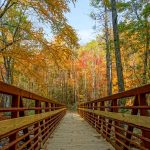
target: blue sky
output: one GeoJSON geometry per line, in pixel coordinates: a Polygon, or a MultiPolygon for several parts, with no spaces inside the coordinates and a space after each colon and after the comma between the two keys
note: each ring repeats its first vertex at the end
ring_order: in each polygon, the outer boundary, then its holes
{"type": "Polygon", "coordinates": [[[78,36],[79,34],[80,44],[84,45],[82,44],[84,44],[93,39],[95,39],[95,37],[96,35],[94,30],[92,29],[94,24],[94,20],[92,20],[89,16],[90,13],[92,9],[89,3],[90,3],[90,0],[78,0],[75,6],[75,8],[73,4],[70,4],[71,12],[66,15],[69,23],[77,32],[78,36]]]}
{"type": "MultiPolygon", "coordinates": [[[[92,9],[92,7],[90,5],[90,0],[77,0],[75,7],[71,2],[70,5],[70,13],[68,13],[66,14],[66,18],[67,18],[70,25],[75,29],[80,40],[79,43],[82,45],[86,44],[88,42],[93,39],[95,39],[96,35],[95,31],[93,29],[94,24],[94,20],[91,19],[90,16],[89,16],[92,9]]],[[[33,15],[32,18],[32,22],[34,22],[35,26],[41,27],[40,26],[44,28],[45,37],[50,41],[51,41],[52,37],[51,29],[50,25],[46,23],[45,24],[38,22],[37,24],[37,20],[33,15]]]]}

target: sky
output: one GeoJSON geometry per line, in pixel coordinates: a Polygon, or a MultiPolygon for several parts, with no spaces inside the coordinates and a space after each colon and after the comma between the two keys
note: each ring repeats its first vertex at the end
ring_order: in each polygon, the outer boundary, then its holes
{"type": "Polygon", "coordinates": [[[71,4],[70,5],[71,12],[66,15],[67,18],[70,25],[76,30],[80,40],[79,43],[82,45],[86,44],[88,42],[93,39],[95,39],[96,35],[95,31],[92,29],[94,25],[94,20],[91,19],[89,15],[92,9],[89,3],[90,3],[90,0],[77,0],[75,7],[73,6],[75,5],[71,4]]]}
{"type": "MultiPolygon", "coordinates": [[[[92,7],[90,5],[90,0],[77,0],[76,4],[70,3],[70,12],[66,14],[65,15],[67,19],[69,24],[75,29],[79,38],[79,43],[80,45],[84,45],[90,41],[96,38],[96,33],[93,29],[93,27],[95,24],[94,20],[91,19],[89,15],[92,10],[92,7]]],[[[43,27],[44,31],[44,34],[47,39],[47,40],[51,41],[52,37],[53,37],[51,32],[51,28],[49,24],[45,23],[45,24],[38,22],[37,24],[37,20],[36,17],[32,16],[32,18],[29,18],[35,23],[33,24],[39,28],[40,26],[43,27]]]]}

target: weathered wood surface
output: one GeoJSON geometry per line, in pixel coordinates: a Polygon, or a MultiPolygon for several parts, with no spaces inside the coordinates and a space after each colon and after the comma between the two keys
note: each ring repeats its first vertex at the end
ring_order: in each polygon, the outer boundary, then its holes
{"type": "Polygon", "coordinates": [[[101,136],[101,135],[96,132],[95,129],[91,128],[92,127],[77,114],[75,113],[67,113],[66,115],[58,127],[57,127],[55,132],[51,136],[48,140],[43,148],[45,150],[114,150],[114,148],[106,141],[101,136]]]}
{"type": "Polygon", "coordinates": [[[145,116],[141,116],[133,115],[122,113],[109,112],[97,110],[93,110],[81,108],[78,109],[80,110],[84,110],[84,111],[93,113],[97,115],[100,115],[105,117],[114,119],[129,123],[134,125],[143,127],[148,128],[150,127],[150,117],[145,116]]]}
{"type": "Polygon", "coordinates": [[[63,108],[61,109],[49,112],[39,114],[28,116],[22,117],[11,119],[0,121],[0,136],[1,136],[12,131],[28,125],[39,121],[54,115],[61,112],[65,110],[67,108],[63,108]]]}

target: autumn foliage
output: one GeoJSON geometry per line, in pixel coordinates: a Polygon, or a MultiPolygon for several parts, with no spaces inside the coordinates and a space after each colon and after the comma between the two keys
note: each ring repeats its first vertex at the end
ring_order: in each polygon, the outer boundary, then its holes
{"type": "MultiPolygon", "coordinates": [[[[118,84],[117,63],[113,33],[113,29],[112,24],[113,18],[111,18],[112,10],[110,1],[100,1],[94,0],[90,2],[95,11],[91,13],[91,17],[97,21],[97,25],[96,30],[101,30],[97,36],[97,38],[84,45],[79,46],[78,42],[79,40],[76,32],[67,21],[65,14],[70,11],[69,4],[71,3],[75,4],[76,0],[45,0],[41,1],[33,0],[2,0],[0,3],[0,80],[9,83],[50,98],[65,102],[68,104],[73,104],[80,101],[87,101],[100,98],[118,92],[119,88],[118,84]],[[110,90],[108,94],[108,89],[110,90]]],[[[150,82],[150,64],[149,41],[149,24],[148,20],[149,10],[148,2],[143,1],[143,6],[140,2],[135,8],[135,4],[132,0],[127,2],[117,2],[116,8],[118,15],[121,18],[118,22],[117,26],[119,30],[119,42],[122,67],[123,80],[125,90],[133,88],[150,82]]]]}

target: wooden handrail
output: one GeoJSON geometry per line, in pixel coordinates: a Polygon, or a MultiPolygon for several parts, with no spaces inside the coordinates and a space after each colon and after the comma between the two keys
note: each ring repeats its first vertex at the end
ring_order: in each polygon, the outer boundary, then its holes
{"type": "Polygon", "coordinates": [[[148,84],[146,85],[132,89],[128,90],[124,92],[117,93],[110,96],[105,97],[98,99],[86,102],[81,102],[80,105],[85,103],[86,104],[93,102],[94,103],[95,102],[104,101],[108,101],[118,99],[130,97],[141,94],[145,94],[150,93],[150,84],[148,84]]]}
{"type": "Polygon", "coordinates": [[[19,95],[24,98],[35,100],[38,100],[42,102],[50,102],[54,104],[59,104],[64,105],[64,104],[57,102],[53,100],[51,100],[47,98],[40,96],[34,93],[32,93],[28,91],[21,89],[12,85],[10,85],[0,81],[0,93],[11,95],[19,95]]]}
{"type": "Polygon", "coordinates": [[[62,109],[53,111],[39,114],[33,115],[22,117],[11,119],[4,120],[0,122],[0,136],[2,136],[8,133],[17,129],[21,128],[30,124],[32,124],[39,121],[43,121],[42,120],[51,116],[54,116],[56,114],[60,113],[60,112],[65,110],[65,108],[62,109]]]}
{"type": "Polygon", "coordinates": [[[144,150],[148,150],[150,147],[150,107],[148,103],[150,99],[150,84],[149,84],[141,87],[140,87],[123,92],[92,101],[84,102],[78,104],[78,111],[80,115],[100,133],[102,134],[104,138],[108,141],[118,150],[122,149],[124,150],[128,150],[134,148],[136,148],[144,150]],[[124,101],[125,105],[125,106],[120,105],[120,101],[124,101]],[[127,102],[129,102],[130,100],[130,106],[126,106],[127,102]]]}
{"type": "Polygon", "coordinates": [[[62,119],[66,112],[66,106],[63,104],[38,95],[8,84],[4,83],[0,81],[0,94],[3,94],[3,101],[4,101],[9,99],[10,103],[9,102],[10,106],[6,108],[0,108],[0,113],[3,114],[7,113],[5,112],[10,112],[10,114],[9,118],[5,118],[5,115],[4,115],[5,120],[1,120],[0,123],[0,145],[2,148],[2,150],[6,150],[10,149],[12,150],[31,149],[35,149],[39,150],[59,123],[61,119],[62,119]],[[24,105],[24,101],[28,100],[32,100],[32,106],[28,107],[24,105]],[[31,111],[32,109],[32,115],[25,113],[31,111]]]}

